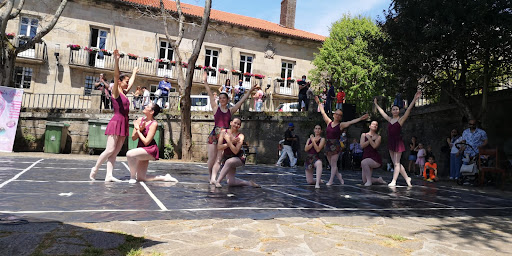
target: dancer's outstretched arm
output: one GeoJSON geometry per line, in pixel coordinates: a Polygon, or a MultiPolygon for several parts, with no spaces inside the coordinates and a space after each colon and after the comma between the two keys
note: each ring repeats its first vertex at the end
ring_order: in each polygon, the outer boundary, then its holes
{"type": "Polygon", "coordinates": [[[253,84],[253,85],[249,91],[250,92],[246,92],[242,98],[241,97],[240,101],[235,104],[235,106],[230,109],[231,113],[232,114],[236,113],[236,112],[252,93],[256,88],[256,84],[253,84]]]}
{"type": "Polygon", "coordinates": [[[322,104],[320,104],[318,96],[315,96],[315,101],[319,107],[321,113],[326,124],[329,125],[332,121],[327,115],[325,112],[324,108],[322,104]]]}
{"type": "Polygon", "coordinates": [[[114,85],[112,89],[112,98],[117,99],[119,96],[119,76],[120,78],[119,63],[120,55],[117,49],[115,49],[113,54],[114,56],[114,85]]]}
{"type": "Polygon", "coordinates": [[[208,94],[210,99],[210,103],[213,113],[215,114],[217,111],[218,106],[215,98],[207,82],[207,72],[204,72],[203,70],[203,84],[208,94]]]}
{"type": "Polygon", "coordinates": [[[134,83],[136,77],[136,73],[137,74],[139,69],[138,67],[134,67],[133,71],[128,83],[128,87],[127,87],[126,91],[129,92],[134,83]]]}
{"type": "Polygon", "coordinates": [[[402,126],[405,121],[409,116],[411,112],[413,107],[414,107],[416,102],[419,98],[421,96],[421,92],[419,91],[417,91],[413,100],[402,117],[398,120],[399,124],[402,126]]]}
{"type": "Polygon", "coordinates": [[[389,123],[391,119],[388,115],[387,115],[383,109],[378,105],[377,98],[374,98],[374,103],[378,111],[384,119],[386,119],[389,123]]]}
{"type": "Polygon", "coordinates": [[[350,126],[351,125],[366,119],[368,119],[369,115],[367,114],[364,115],[358,118],[354,119],[350,121],[340,123],[340,130],[342,130],[350,126]]]}

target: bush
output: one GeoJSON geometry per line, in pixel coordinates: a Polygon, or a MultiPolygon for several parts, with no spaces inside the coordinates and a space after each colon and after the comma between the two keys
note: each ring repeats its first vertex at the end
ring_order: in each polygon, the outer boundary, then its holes
{"type": "Polygon", "coordinates": [[[162,158],[167,159],[171,159],[173,158],[175,153],[172,144],[165,144],[164,149],[164,157],[162,158]]]}

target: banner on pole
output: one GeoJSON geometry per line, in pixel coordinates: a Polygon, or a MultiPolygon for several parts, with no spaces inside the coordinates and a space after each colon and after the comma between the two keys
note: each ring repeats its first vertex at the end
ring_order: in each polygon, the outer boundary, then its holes
{"type": "Polygon", "coordinates": [[[8,87],[0,86],[0,152],[12,152],[14,142],[21,108],[22,103],[23,89],[19,89],[8,87]]]}

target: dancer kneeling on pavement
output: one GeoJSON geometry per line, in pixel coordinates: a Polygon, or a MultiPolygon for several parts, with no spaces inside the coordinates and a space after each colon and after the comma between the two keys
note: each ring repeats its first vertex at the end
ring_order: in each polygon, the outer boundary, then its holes
{"type": "Polygon", "coordinates": [[[325,145],[325,139],[321,137],[322,129],[320,125],[316,125],[314,129],[314,135],[310,135],[310,137],[306,143],[305,150],[307,154],[305,162],[305,169],[306,179],[307,183],[311,185],[315,184],[315,188],[320,188],[321,177],[322,173],[322,157],[320,157],[320,153],[325,145]],[[313,169],[316,169],[316,179],[313,178],[313,169]]]}
{"type": "Polygon", "coordinates": [[[159,149],[154,138],[158,125],[157,121],[153,119],[160,111],[160,106],[153,102],[146,106],[143,110],[145,117],[141,117],[134,121],[134,129],[132,135],[132,140],[136,140],[139,139],[137,148],[129,150],[126,155],[130,171],[130,183],[134,183],[137,181],[162,181],[177,182],[178,180],[174,178],[169,174],[156,176],[151,176],[146,174],[148,169],[149,160],[159,160],[159,149]]]}
{"type": "Polygon", "coordinates": [[[364,186],[370,186],[373,184],[386,184],[382,177],[376,178],[372,178],[372,173],[373,169],[378,168],[382,165],[382,160],[377,150],[381,142],[381,136],[377,133],[378,125],[378,121],[372,121],[369,127],[370,131],[361,135],[360,144],[363,149],[363,160],[361,161],[362,175],[362,179],[364,186]]]}
{"type": "Polygon", "coordinates": [[[338,158],[341,152],[341,145],[339,140],[343,129],[347,128],[351,125],[368,118],[368,113],[356,119],[349,121],[345,122],[341,122],[343,113],[342,110],[338,109],[334,112],[332,121],[325,112],[324,107],[320,104],[318,96],[316,96],[315,100],[318,105],[321,112],[324,120],[327,125],[326,132],[326,140],[325,153],[327,157],[329,164],[331,168],[331,175],[329,181],[325,184],[328,186],[333,185],[335,176],[339,179],[341,184],[344,184],[344,179],[343,181],[342,176],[338,171],[338,165],[337,167],[338,158]]]}
{"type": "Polygon", "coordinates": [[[241,127],[241,120],[238,118],[234,118],[230,123],[230,129],[222,131],[219,137],[217,147],[219,150],[223,150],[223,156],[221,160],[222,169],[214,185],[219,188],[222,187],[220,183],[224,177],[227,177],[228,186],[244,186],[261,187],[252,181],[247,181],[235,178],[236,168],[245,165],[245,157],[241,148],[244,140],[244,135],[239,132],[239,128],[241,127]]]}

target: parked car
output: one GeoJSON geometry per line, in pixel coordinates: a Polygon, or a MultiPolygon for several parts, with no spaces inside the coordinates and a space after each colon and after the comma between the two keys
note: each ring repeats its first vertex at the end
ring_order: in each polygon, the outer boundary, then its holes
{"type": "Polygon", "coordinates": [[[298,102],[296,103],[283,103],[279,105],[275,111],[280,112],[297,112],[298,110],[299,103],[298,102]]]}
{"type": "MultiPolygon", "coordinates": [[[[208,95],[191,95],[191,111],[212,111],[211,105],[210,103],[210,99],[208,95]]],[[[230,102],[229,105],[230,108],[234,106],[234,104],[230,102]]]]}

